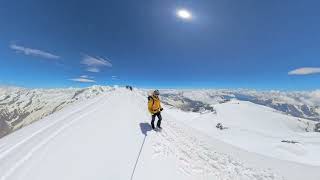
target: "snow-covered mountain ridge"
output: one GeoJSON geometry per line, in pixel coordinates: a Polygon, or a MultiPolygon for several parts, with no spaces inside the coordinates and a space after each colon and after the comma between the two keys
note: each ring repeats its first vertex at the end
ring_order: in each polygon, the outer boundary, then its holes
{"type": "Polygon", "coordinates": [[[320,90],[312,91],[291,92],[271,91],[240,90],[165,90],[162,95],[166,98],[163,99],[170,104],[179,106],[180,102],[184,102],[184,107],[186,103],[187,104],[193,104],[187,102],[191,101],[197,101],[207,105],[205,106],[222,103],[235,99],[244,101],[248,101],[257,104],[267,106],[289,115],[296,117],[304,118],[316,121],[320,121],[320,90]],[[171,100],[174,98],[174,101],[171,100]]]}
{"type": "Polygon", "coordinates": [[[123,88],[115,88],[90,99],[76,102],[28,126],[0,139],[0,180],[40,180],[44,179],[48,180],[65,179],[71,180],[92,179],[136,179],[143,180],[151,178],[157,180],[169,179],[184,180],[213,180],[217,179],[228,180],[238,179],[243,180],[298,180],[303,179],[316,180],[320,178],[319,174],[320,160],[317,155],[320,149],[320,134],[315,132],[305,132],[305,122],[316,123],[309,120],[297,118],[283,114],[271,108],[246,101],[234,100],[219,104],[212,105],[215,112],[200,113],[189,111],[183,111],[178,108],[164,104],[162,127],[161,132],[151,130],[150,124],[150,115],[146,108],[147,101],[146,91],[138,90],[130,91],[123,88]],[[215,127],[218,122],[222,123],[228,129],[219,129],[215,127]],[[282,140],[294,140],[298,143],[288,143],[282,140]]]}
{"type": "MultiPolygon", "coordinates": [[[[289,92],[271,91],[267,92],[248,90],[161,90],[161,97],[164,104],[179,108],[185,111],[200,112],[216,112],[212,105],[223,103],[235,99],[242,100],[270,107],[295,117],[305,118],[317,121],[320,121],[320,91],[304,92],[289,92]]],[[[0,88],[0,137],[42,118],[76,102],[92,98],[114,89],[113,87],[103,86],[93,86],[86,88],[45,89],[29,89],[14,87],[4,87],[0,88]]],[[[149,90],[134,89],[147,97],[149,90]]]]}
{"type": "Polygon", "coordinates": [[[0,137],[42,118],[59,110],[70,104],[75,102],[93,98],[94,97],[112,89],[111,87],[101,86],[93,86],[88,88],[77,88],[55,89],[29,89],[14,87],[4,87],[0,88],[0,137]]]}

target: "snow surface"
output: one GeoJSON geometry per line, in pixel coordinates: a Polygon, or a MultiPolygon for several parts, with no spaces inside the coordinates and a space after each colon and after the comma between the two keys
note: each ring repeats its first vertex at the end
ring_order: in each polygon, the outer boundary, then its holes
{"type": "Polygon", "coordinates": [[[63,108],[76,102],[85,100],[90,99],[102,93],[112,89],[111,87],[103,86],[93,86],[86,88],[77,88],[55,89],[29,89],[13,87],[0,87],[0,138],[5,135],[15,130],[23,127],[29,124],[55,112],[63,108]]]}
{"type": "Polygon", "coordinates": [[[180,117],[185,116],[183,122],[194,128],[206,133],[208,136],[219,139],[222,141],[246,150],[250,152],[255,152],[267,156],[283,160],[292,161],[311,165],[320,166],[320,156],[317,155],[320,150],[320,133],[312,132],[307,132],[306,129],[312,130],[315,122],[284,115],[270,108],[243,101],[235,100],[227,103],[216,105],[215,108],[217,114],[206,114],[196,116],[190,119],[191,116],[187,113],[184,115],[174,113],[180,117]],[[221,123],[229,129],[222,130],[215,128],[216,123],[221,123]],[[294,144],[281,142],[282,140],[295,141],[299,143],[294,144]]]}
{"type": "MultiPolygon", "coordinates": [[[[304,118],[316,121],[320,121],[320,96],[319,91],[293,92],[267,91],[243,90],[245,89],[233,90],[214,89],[206,90],[161,90],[163,104],[170,105],[185,111],[202,112],[200,113],[216,112],[211,105],[227,102],[233,99],[243,100],[273,108],[283,113],[296,117],[304,118]]],[[[68,88],[46,89],[30,89],[15,87],[0,87],[0,138],[16,130],[45,117],[77,102],[93,98],[114,88],[107,86],[93,86],[85,88],[68,88]]],[[[150,90],[134,89],[142,94],[147,95],[150,90]]]]}
{"type": "Polygon", "coordinates": [[[210,113],[202,114],[182,111],[168,106],[164,106],[163,117],[163,130],[159,132],[152,131],[148,125],[150,117],[146,109],[147,99],[144,93],[118,88],[105,92],[101,95],[91,99],[75,103],[45,118],[0,139],[0,180],[15,180],[20,179],[29,180],[51,180],[64,179],[68,180],[95,179],[160,179],[249,179],[319,179],[319,158],[320,134],[314,133],[308,133],[304,131],[305,120],[298,121],[289,116],[281,114],[269,108],[242,101],[233,101],[215,106],[217,114],[210,113]],[[217,121],[230,128],[222,131],[215,128],[217,121]],[[286,144],[281,142],[282,139],[297,140],[299,144],[286,144]]]}

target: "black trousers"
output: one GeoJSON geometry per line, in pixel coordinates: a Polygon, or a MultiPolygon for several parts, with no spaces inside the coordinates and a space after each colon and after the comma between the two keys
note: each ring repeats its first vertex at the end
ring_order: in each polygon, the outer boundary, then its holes
{"type": "Polygon", "coordinates": [[[162,117],[160,112],[153,114],[152,116],[151,125],[153,129],[154,127],[154,123],[156,115],[158,117],[157,126],[160,127],[161,125],[161,123],[162,117]]]}

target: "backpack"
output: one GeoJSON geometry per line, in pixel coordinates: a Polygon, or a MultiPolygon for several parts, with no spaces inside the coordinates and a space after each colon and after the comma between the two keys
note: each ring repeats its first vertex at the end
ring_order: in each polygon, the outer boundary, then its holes
{"type": "Polygon", "coordinates": [[[148,103],[152,98],[153,104],[152,102],[152,107],[154,104],[154,100],[152,96],[148,96],[148,103]]]}

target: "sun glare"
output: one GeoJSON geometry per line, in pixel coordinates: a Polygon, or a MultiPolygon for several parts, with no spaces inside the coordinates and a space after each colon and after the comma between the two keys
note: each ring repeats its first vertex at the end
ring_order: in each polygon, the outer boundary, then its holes
{"type": "Polygon", "coordinates": [[[186,19],[191,19],[192,17],[191,13],[187,10],[185,9],[181,9],[177,10],[177,15],[179,18],[186,19]]]}

